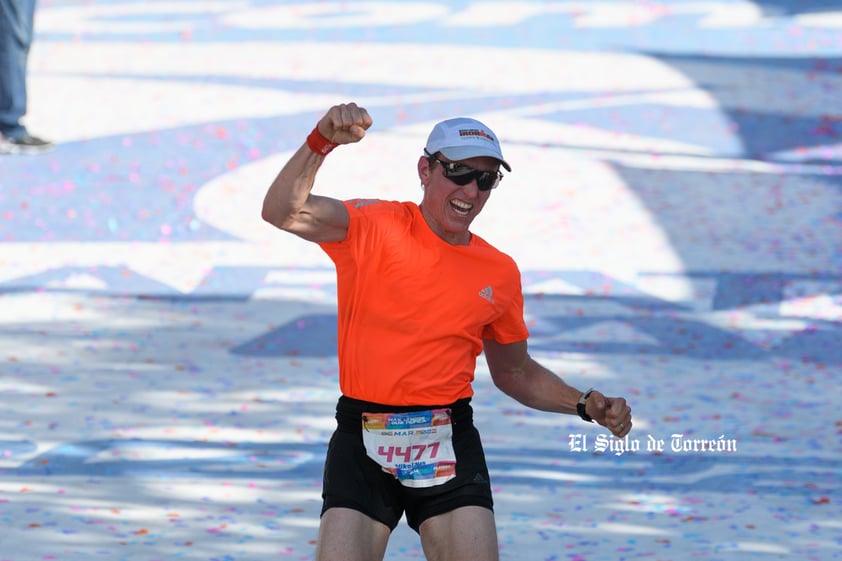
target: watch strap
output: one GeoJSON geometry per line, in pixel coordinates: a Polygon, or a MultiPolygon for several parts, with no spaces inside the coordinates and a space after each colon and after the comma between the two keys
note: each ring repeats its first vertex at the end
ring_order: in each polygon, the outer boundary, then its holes
{"type": "Polygon", "coordinates": [[[590,395],[595,389],[591,388],[586,391],[587,392],[582,393],[577,403],[576,408],[578,415],[584,420],[588,422],[593,422],[593,419],[586,412],[586,402],[590,395]]]}

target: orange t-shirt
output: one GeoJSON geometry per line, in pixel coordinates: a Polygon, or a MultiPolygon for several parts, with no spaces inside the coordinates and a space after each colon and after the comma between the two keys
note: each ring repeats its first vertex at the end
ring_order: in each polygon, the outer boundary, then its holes
{"type": "Polygon", "coordinates": [[[338,294],[338,348],[341,392],[348,397],[388,405],[440,405],[473,395],[472,384],[477,357],[482,350],[482,338],[489,338],[505,344],[527,339],[528,332],[524,319],[520,272],[512,259],[474,234],[468,246],[451,245],[440,238],[429,228],[416,203],[359,199],[345,202],[351,218],[345,241],[319,244],[336,265],[338,294]]]}

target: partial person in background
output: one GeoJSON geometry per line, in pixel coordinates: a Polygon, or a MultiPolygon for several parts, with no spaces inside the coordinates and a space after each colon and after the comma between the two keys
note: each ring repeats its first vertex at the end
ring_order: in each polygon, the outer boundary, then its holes
{"type": "Polygon", "coordinates": [[[37,154],[45,152],[53,148],[53,144],[49,141],[31,135],[21,121],[27,110],[27,90],[26,85],[28,56],[34,33],[34,17],[36,0],[0,0],[0,154],[37,154]]]}

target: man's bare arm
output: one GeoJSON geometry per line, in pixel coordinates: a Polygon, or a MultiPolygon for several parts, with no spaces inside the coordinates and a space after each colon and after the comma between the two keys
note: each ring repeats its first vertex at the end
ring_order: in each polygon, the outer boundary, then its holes
{"type": "MultiPolygon", "coordinates": [[[[320,242],[341,241],[346,237],[349,217],[343,202],[332,198],[311,194],[317,173],[325,158],[323,154],[315,152],[306,141],[283,167],[269,188],[264,199],[262,213],[263,219],[281,229],[295,234],[309,241],[320,242]]],[[[316,127],[321,137],[318,142],[329,142],[337,145],[353,143],[361,140],[372,123],[367,111],[353,103],[334,106],[322,118],[316,127]]]]}
{"type": "MultiPolygon", "coordinates": [[[[528,353],[526,340],[504,345],[493,340],[484,340],[484,350],[492,378],[496,386],[508,395],[526,406],[539,410],[570,414],[577,414],[576,405],[582,392],[566,383],[562,378],[537,362],[528,353]]],[[[623,437],[632,429],[631,411],[623,397],[608,397],[594,390],[586,403],[586,412],[595,422],[606,427],[616,436],[623,437]]]]}

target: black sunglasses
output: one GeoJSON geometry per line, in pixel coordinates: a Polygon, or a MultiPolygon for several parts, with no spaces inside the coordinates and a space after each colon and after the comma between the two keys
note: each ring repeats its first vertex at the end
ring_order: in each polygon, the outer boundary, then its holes
{"type": "Polygon", "coordinates": [[[456,162],[443,161],[438,158],[424,149],[424,151],[427,157],[439,163],[442,167],[444,177],[456,184],[462,186],[469,184],[473,180],[477,180],[477,188],[481,191],[487,191],[496,188],[503,176],[500,171],[481,171],[456,162]]]}

